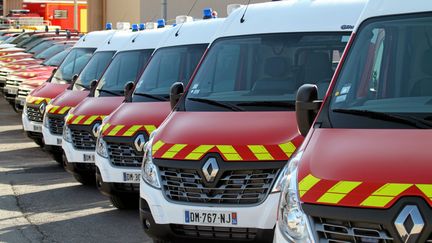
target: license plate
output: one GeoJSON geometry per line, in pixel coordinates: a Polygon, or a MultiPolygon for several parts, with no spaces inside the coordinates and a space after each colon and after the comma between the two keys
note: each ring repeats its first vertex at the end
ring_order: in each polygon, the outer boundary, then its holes
{"type": "Polygon", "coordinates": [[[16,95],[17,94],[17,90],[13,89],[8,89],[8,93],[11,94],[16,95]]]}
{"type": "Polygon", "coordinates": [[[139,173],[130,173],[124,172],[123,175],[124,182],[140,182],[140,180],[141,174],[139,173]]]}
{"type": "Polygon", "coordinates": [[[216,225],[224,225],[228,226],[233,225],[237,225],[238,221],[237,217],[237,213],[233,212],[222,212],[196,211],[192,211],[186,210],[185,213],[185,223],[188,224],[193,224],[216,225]]]}
{"type": "Polygon", "coordinates": [[[42,130],[42,126],[37,125],[33,125],[33,130],[36,132],[41,132],[42,130]]]}
{"type": "Polygon", "coordinates": [[[83,157],[83,161],[86,162],[94,162],[95,160],[95,155],[93,154],[84,154],[83,157]]]}
{"type": "Polygon", "coordinates": [[[62,145],[62,139],[58,138],[57,139],[57,145],[62,145]]]}

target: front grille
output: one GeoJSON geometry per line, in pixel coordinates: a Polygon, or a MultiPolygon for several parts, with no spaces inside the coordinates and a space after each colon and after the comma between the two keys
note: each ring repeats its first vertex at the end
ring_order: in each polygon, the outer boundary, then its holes
{"type": "Polygon", "coordinates": [[[317,232],[319,238],[319,242],[365,242],[388,243],[393,242],[393,239],[388,232],[384,229],[383,225],[372,223],[355,222],[339,220],[335,220],[326,218],[313,218],[315,229],[317,232]]]}
{"type": "Polygon", "coordinates": [[[19,89],[18,92],[18,96],[27,97],[30,92],[30,90],[19,89]]]}
{"type": "Polygon", "coordinates": [[[171,227],[174,233],[181,236],[196,238],[214,239],[221,240],[254,240],[257,235],[257,229],[247,228],[218,227],[204,226],[182,225],[173,224],[171,227]]]}
{"type": "Polygon", "coordinates": [[[6,85],[14,86],[18,86],[24,81],[20,80],[10,79],[6,79],[6,85]]]}
{"type": "Polygon", "coordinates": [[[40,113],[39,107],[35,107],[27,106],[27,116],[30,121],[39,122],[40,124],[43,120],[43,115],[44,114],[40,113]]]}
{"type": "Polygon", "coordinates": [[[107,144],[109,157],[112,164],[116,166],[133,167],[140,167],[142,162],[143,157],[143,153],[140,153],[135,150],[132,146],[126,144],[108,143],[107,144]]]}
{"type": "Polygon", "coordinates": [[[0,83],[4,83],[3,84],[6,82],[7,76],[8,76],[10,72],[0,71],[0,83]]]}
{"type": "Polygon", "coordinates": [[[72,138],[73,145],[76,149],[83,150],[91,151],[95,150],[96,144],[96,140],[90,132],[79,130],[75,130],[71,128],[72,138]]]}
{"type": "Polygon", "coordinates": [[[170,199],[176,201],[199,203],[230,204],[254,204],[262,202],[268,194],[278,173],[278,169],[231,170],[225,171],[214,185],[213,187],[208,187],[199,173],[193,169],[178,169],[174,168],[160,167],[162,183],[165,195],[170,199]]]}
{"type": "Polygon", "coordinates": [[[49,125],[49,129],[51,133],[51,134],[58,135],[62,135],[63,131],[64,123],[65,125],[64,117],[52,117],[48,116],[49,125]]]}

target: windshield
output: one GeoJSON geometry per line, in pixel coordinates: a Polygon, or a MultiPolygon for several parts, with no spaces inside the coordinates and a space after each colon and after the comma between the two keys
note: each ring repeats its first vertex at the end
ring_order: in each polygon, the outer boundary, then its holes
{"type": "Polygon", "coordinates": [[[53,83],[71,83],[72,78],[75,74],[79,74],[86,64],[87,64],[95,50],[94,48],[76,48],[72,49],[56,72],[52,80],[53,83]]]}
{"type": "Polygon", "coordinates": [[[378,119],[376,115],[389,115],[407,118],[412,120],[416,118],[425,124],[425,120],[432,120],[432,17],[421,15],[412,15],[387,18],[380,18],[367,21],[360,30],[339,76],[331,97],[329,117],[329,122],[333,127],[368,128],[416,128],[390,119],[378,119]]]}
{"type": "Polygon", "coordinates": [[[347,33],[291,33],[289,34],[272,34],[223,38],[214,43],[205,59],[187,93],[184,109],[194,111],[214,111],[241,110],[252,111],[285,110],[293,111],[297,89],[304,83],[313,83],[318,85],[324,95],[348,39],[347,33]]]}
{"type": "Polygon", "coordinates": [[[51,40],[49,40],[40,43],[29,50],[28,51],[29,53],[33,53],[33,54],[37,55],[47,49],[54,45],[55,42],[51,40]]]}
{"type": "Polygon", "coordinates": [[[27,52],[34,47],[43,42],[47,40],[44,39],[42,38],[38,38],[28,43],[24,46],[26,52],[27,52]]]}
{"type": "Polygon", "coordinates": [[[42,65],[49,66],[53,66],[58,67],[68,54],[69,54],[70,50],[71,49],[67,49],[57,54],[43,62],[42,65]]]}
{"type": "Polygon", "coordinates": [[[115,51],[103,51],[95,53],[88,63],[82,71],[79,76],[74,86],[73,90],[84,90],[89,88],[91,81],[100,79],[104,71],[111,61],[115,51]]]}
{"type": "Polygon", "coordinates": [[[24,33],[22,34],[21,34],[12,41],[11,40],[10,44],[19,44],[19,43],[29,39],[30,38],[30,34],[28,33],[24,33]]]}
{"type": "Polygon", "coordinates": [[[145,50],[127,51],[116,54],[114,58],[103,75],[99,82],[95,93],[95,97],[102,96],[123,95],[124,89],[125,84],[131,81],[134,82],[145,67],[145,63],[146,64],[153,51],[149,49],[145,50]]]}
{"type": "Polygon", "coordinates": [[[207,44],[184,46],[164,48],[157,50],[143,73],[135,90],[133,98],[133,102],[143,102],[148,101],[152,102],[165,99],[169,99],[169,92],[171,85],[175,82],[181,82],[186,86],[202,56],[207,46],[207,44]],[[146,94],[150,94],[152,96],[143,96],[146,94]]]}
{"type": "Polygon", "coordinates": [[[44,50],[35,56],[36,59],[44,59],[42,60],[49,58],[62,51],[66,49],[67,48],[71,47],[71,45],[59,44],[54,44],[53,46],[49,47],[49,48],[44,50]]]}

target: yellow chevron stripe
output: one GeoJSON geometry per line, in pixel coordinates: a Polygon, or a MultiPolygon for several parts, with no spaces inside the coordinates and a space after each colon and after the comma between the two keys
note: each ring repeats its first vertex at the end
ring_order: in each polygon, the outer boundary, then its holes
{"type": "Polygon", "coordinates": [[[432,185],[430,184],[417,184],[416,187],[420,189],[426,196],[432,200],[432,185]]]}
{"type": "Polygon", "coordinates": [[[289,157],[291,157],[292,154],[296,151],[296,147],[295,146],[292,142],[287,142],[289,143],[280,144],[279,146],[285,154],[289,157]]]}
{"type": "Polygon", "coordinates": [[[166,152],[162,155],[162,159],[163,158],[171,159],[172,158],[185,147],[188,146],[185,144],[176,144],[174,145],[166,152]]]}
{"type": "Polygon", "coordinates": [[[144,127],[146,131],[147,131],[149,135],[154,131],[158,128],[157,127],[153,125],[145,125],[144,127]]]}
{"type": "Polygon", "coordinates": [[[326,203],[336,204],[340,202],[345,196],[360,185],[363,183],[361,182],[341,181],[340,181],[326,192],[326,193],[319,198],[317,202],[326,203]]]}
{"type": "Polygon", "coordinates": [[[90,125],[100,116],[96,115],[94,115],[90,117],[84,122],[84,125],[90,125]]]}
{"type": "Polygon", "coordinates": [[[104,125],[102,129],[102,133],[104,133],[110,126],[110,124],[108,123],[104,125]]]}
{"type": "Polygon", "coordinates": [[[56,112],[60,107],[61,106],[52,106],[48,108],[47,107],[48,113],[52,114],[56,112]]]}
{"type": "Polygon", "coordinates": [[[66,119],[66,122],[69,123],[71,121],[74,116],[73,114],[69,114],[66,119]]]}
{"type": "Polygon", "coordinates": [[[77,117],[73,122],[72,120],[72,124],[79,124],[80,121],[86,117],[83,115],[79,115],[81,116],[77,116],[77,117]]]}
{"type": "Polygon", "coordinates": [[[399,195],[412,186],[414,185],[412,184],[388,183],[383,186],[377,190],[370,196],[364,200],[361,204],[362,206],[379,207],[383,207],[385,206],[397,196],[399,195]]]}
{"type": "Polygon", "coordinates": [[[124,125],[118,125],[114,127],[115,128],[111,130],[108,134],[108,136],[116,136],[119,131],[123,128],[124,128],[124,125]]]}
{"type": "Polygon", "coordinates": [[[215,146],[213,145],[201,145],[196,148],[184,158],[187,160],[198,160],[203,155],[213,148],[215,146]]]}
{"type": "Polygon", "coordinates": [[[153,154],[157,152],[164,144],[165,146],[165,143],[160,140],[158,141],[157,142],[153,144],[152,148],[152,152],[153,154]]]}
{"type": "Polygon", "coordinates": [[[57,113],[60,114],[61,114],[61,115],[66,113],[70,108],[71,107],[66,107],[68,106],[64,107],[57,113]]]}
{"type": "Polygon", "coordinates": [[[273,156],[271,155],[265,147],[266,146],[260,145],[248,145],[248,147],[251,151],[258,159],[259,160],[274,160],[273,156]]]}
{"type": "Polygon", "coordinates": [[[302,179],[299,183],[299,192],[301,198],[304,194],[305,194],[312,188],[320,181],[320,179],[313,176],[314,175],[309,174],[309,175],[302,179]]]}
{"type": "Polygon", "coordinates": [[[224,156],[227,160],[234,161],[241,161],[242,159],[242,158],[234,148],[232,145],[216,145],[216,146],[219,150],[224,156]]]}
{"type": "Polygon", "coordinates": [[[131,127],[122,135],[128,137],[129,137],[133,135],[141,128],[143,127],[140,125],[135,125],[131,127]]]}

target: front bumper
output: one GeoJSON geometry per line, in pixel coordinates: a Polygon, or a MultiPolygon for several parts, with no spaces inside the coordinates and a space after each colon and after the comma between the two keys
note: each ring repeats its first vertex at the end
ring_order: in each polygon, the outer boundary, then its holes
{"type": "Polygon", "coordinates": [[[63,139],[62,140],[62,147],[64,151],[67,161],[71,164],[76,163],[89,164],[93,164],[95,163],[94,159],[95,153],[95,151],[83,151],[75,149],[72,143],[68,142],[63,139]]]}
{"type": "Polygon", "coordinates": [[[45,144],[50,146],[57,147],[61,148],[62,144],[62,136],[60,135],[56,135],[51,133],[49,129],[44,126],[42,128],[42,132],[44,139],[45,144]]]}
{"type": "Polygon", "coordinates": [[[278,225],[276,225],[275,229],[274,240],[273,238],[273,243],[292,243],[294,242],[290,241],[283,236],[280,230],[278,225]]]}
{"type": "Polygon", "coordinates": [[[125,178],[125,173],[136,174],[141,174],[141,170],[140,168],[136,168],[124,167],[113,166],[109,159],[101,157],[101,156],[96,153],[95,160],[96,166],[99,170],[101,177],[102,181],[106,183],[116,183],[139,184],[139,182],[130,181],[125,178]]]}
{"type": "Polygon", "coordinates": [[[140,185],[140,197],[148,203],[153,217],[156,224],[185,224],[184,212],[187,210],[194,211],[198,211],[209,210],[215,212],[236,212],[238,221],[236,225],[232,225],[232,227],[265,229],[274,230],[276,219],[277,214],[276,209],[279,201],[280,193],[275,193],[269,194],[265,201],[257,205],[231,206],[217,205],[217,206],[201,204],[202,205],[197,204],[177,203],[170,202],[163,196],[163,192],[150,186],[141,180],[140,185]]]}
{"type": "Polygon", "coordinates": [[[4,95],[7,100],[11,102],[15,102],[15,98],[17,97],[18,91],[18,86],[16,86],[6,85],[4,88],[4,95]]]}
{"type": "Polygon", "coordinates": [[[31,121],[28,119],[26,114],[24,112],[22,115],[22,122],[24,131],[29,132],[35,133],[39,133],[42,134],[42,127],[43,127],[41,122],[37,122],[31,121]]]}

